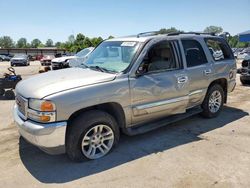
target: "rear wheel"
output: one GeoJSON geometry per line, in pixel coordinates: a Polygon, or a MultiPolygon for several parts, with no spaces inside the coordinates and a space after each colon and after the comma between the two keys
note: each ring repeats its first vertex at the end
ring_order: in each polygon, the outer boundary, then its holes
{"type": "Polygon", "coordinates": [[[217,84],[210,86],[209,88],[205,98],[202,104],[203,112],[202,111],[201,115],[207,118],[212,118],[218,116],[223,106],[224,96],[224,92],[221,86],[217,84]]]}
{"type": "Polygon", "coordinates": [[[67,130],[66,143],[66,152],[69,158],[74,161],[81,162],[85,160],[93,159],[97,159],[102,157],[109,153],[117,144],[119,139],[119,129],[115,120],[111,115],[105,112],[96,110],[91,110],[93,111],[86,112],[79,116],[75,118],[69,126],[69,129],[67,130]]]}

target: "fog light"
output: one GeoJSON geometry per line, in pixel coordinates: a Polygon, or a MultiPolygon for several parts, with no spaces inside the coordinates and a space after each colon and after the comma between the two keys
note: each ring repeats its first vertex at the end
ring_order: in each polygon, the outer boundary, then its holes
{"type": "Polygon", "coordinates": [[[40,121],[43,122],[49,122],[50,120],[50,116],[40,116],[40,121]]]}

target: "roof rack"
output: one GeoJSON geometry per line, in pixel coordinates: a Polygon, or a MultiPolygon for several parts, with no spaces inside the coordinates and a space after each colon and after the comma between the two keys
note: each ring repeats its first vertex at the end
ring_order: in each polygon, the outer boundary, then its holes
{"type": "Polygon", "coordinates": [[[160,34],[159,33],[159,31],[151,31],[147,32],[143,32],[136,35],[137,37],[138,38],[142,36],[152,36],[160,34]]]}
{"type": "Polygon", "coordinates": [[[216,36],[216,34],[214,33],[198,32],[174,32],[166,34],[168,36],[173,36],[183,34],[187,34],[202,35],[209,35],[216,36]]]}
{"type": "MultiPolygon", "coordinates": [[[[170,36],[174,36],[177,35],[186,34],[201,35],[209,35],[216,36],[216,33],[199,32],[185,32],[179,31],[181,32],[172,32],[164,35],[170,36]]],[[[147,32],[143,32],[136,35],[131,35],[133,36],[137,36],[135,37],[139,38],[143,36],[150,36],[159,35],[159,31],[151,31],[147,32]]]]}

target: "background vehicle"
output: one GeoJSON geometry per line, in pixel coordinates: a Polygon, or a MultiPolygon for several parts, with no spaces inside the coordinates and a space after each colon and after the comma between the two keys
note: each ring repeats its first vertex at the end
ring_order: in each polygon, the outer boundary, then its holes
{"type": "Polygon", "coordinates": [[[238,54],[245,49],[243,48],[238,48],[232,53],[234,53],[234,57],[237,58],[238,58],[238,54]]]}
{"type": "Polygon", "coordinates": [[[34,58],[35,60],[40,61],[43,57],[43,55],[36,55],[34,58]]]}
{"type": "Polygon", "coordinates": [[[52,69],[55,70],[65,68],[67,68],[71,66],[77,65],[84,61],[94,49],[93,47],[89,47],[82,50],[75,55],[73,56],[66,56],[58,58],[53,59],[51,63],[52,65],[52,69]],[[71,65],[69,65],[69,63],[71,60],[71,65]]]}
{"type": "Polygon", "coordinates": [[[15,70],[14,71],[13,67],[12,67],[8,68],[8,69],[10,73],[5,73],[3,78],[0,78],[0,96],[5,95],[6,98],[9,99],[14,99],[15,97],[15,93],[14,95],[13,89],[15,89],[17,83],[22,80],[21,76],[20,75],[16,75],[15,70]],[[9,90],[5,91],[6,89],[10,89],[9,90]]]}
{"type": "Polygon", "coordinates": [[[250,59],[246,60],[243,60],[242,63],[242,68],[239,68],[237,72],[240,74],[240,80],[243,86],[244,85],[250,85],[250,59]]]}
{"type": "Polygon", "coordinates": [[[95,159],[105,156],[117,145],[121,131],[129,135],[140,134],[166,125],[199,113],[206,118],[212,118],[218,116],[227,100],[227,94],[235,89],[236,81],[236,63],[231,49],[224,38],[212,35],[197,33],[174,33],[166,35],[151,34],[147,36],[143,33],[133,37],[110,39],[103,42],[92,52],[86,61],[79,67],[49,72],[30,78],[19,83],[16,89],[17,95],[17,100],[14,110],[14,118],[21,135],[33,144],[50,153],[62,153],[66,152],[70,159],[77,161],[82,161],[86,159],[95,159]],[[223,52],[223,58],[215,59],[208,47],[213,47],[223,52]]]}
{"type": "Polygon", "coordinates": [[[10,61],[11,58],[8,56],[4,55],[0,55],[0,61],[10,61]]]}
{"type": "Polygon", "coordinates": [[[22,54],[18,54],[16,55],[12,58],[11,58],[10,62],[11,66],[18,66],[16,65],[26,66],[30,65],[29,59],[28,55],[22,54]]]}
{"type": "Polygon", "coordinates": [[[246,60],[250,60],[250,49],[248,48],[245,49],[238,53],[237,58],[240,59],[246,60]]]}
{"type": "Polygon", "coordinates": [[[0,55],[3,55],[11,58],[15,56],[13,54],[5,53],[1,53],[0,55]]]}
{"type": "Polygon", "coordinates": [[[40,61],[41,65],[43,66],[47,65],[51,65],[51,61],[56,57],[53,55],[44,55],[42,59],[40,61]]]}

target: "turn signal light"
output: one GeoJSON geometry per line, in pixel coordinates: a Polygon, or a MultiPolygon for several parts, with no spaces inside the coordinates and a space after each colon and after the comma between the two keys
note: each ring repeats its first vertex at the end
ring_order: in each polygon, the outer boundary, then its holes
{"type": "Polygon", "coordinates": [[[49,101],[44,101],[43,103],[42,101],[41,107],[41,111],[46,111],[47,112],[54,111],[55,110],[54,105],[54,104],[49,101]]]}

